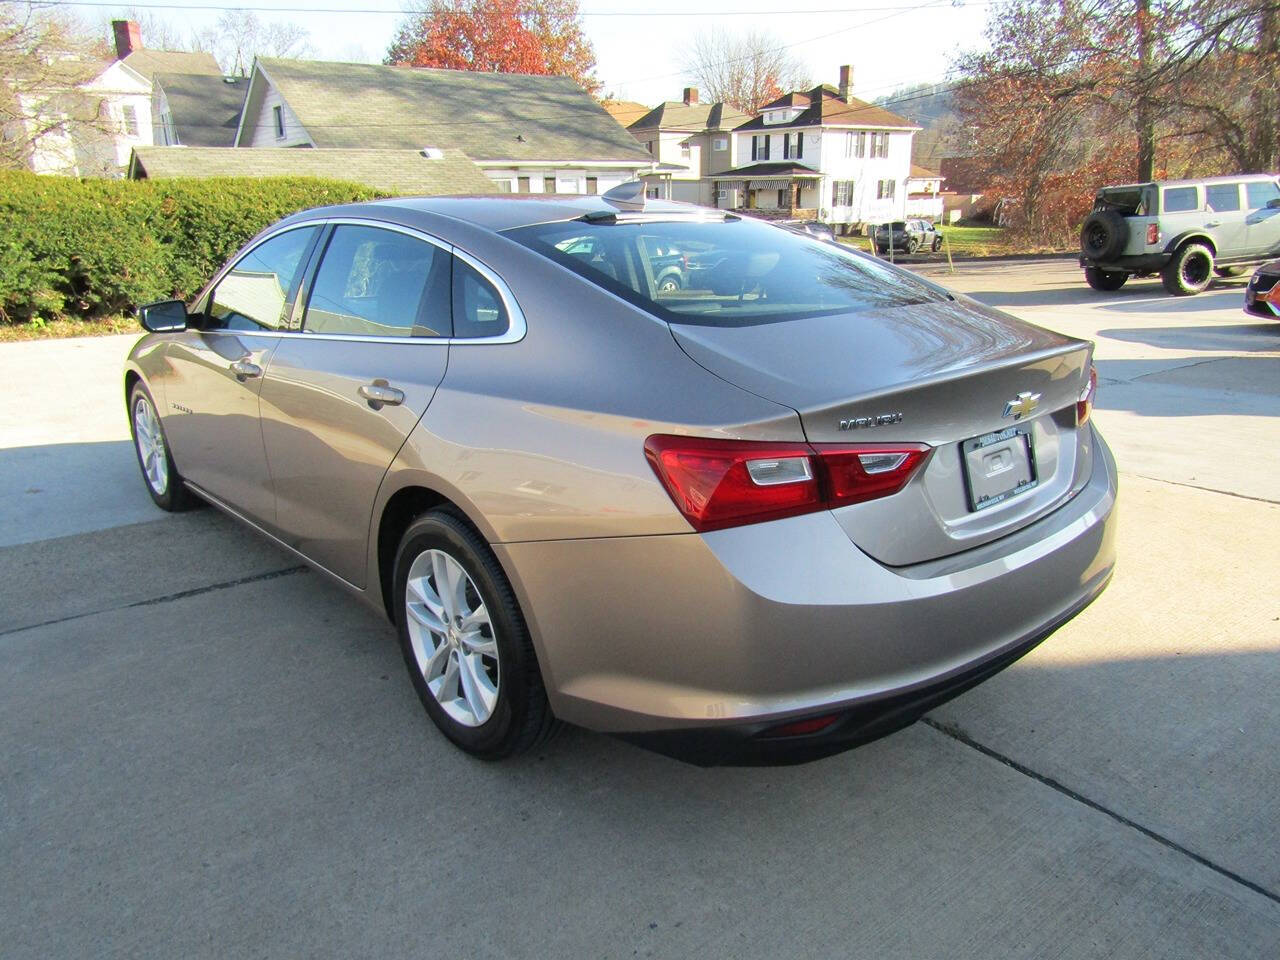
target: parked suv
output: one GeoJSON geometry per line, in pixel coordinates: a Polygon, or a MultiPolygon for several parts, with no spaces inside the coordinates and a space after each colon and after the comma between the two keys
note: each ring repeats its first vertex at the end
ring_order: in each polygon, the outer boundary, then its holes
{"type": "Polygon", "coordinates": [[[905,221],[896,221],[874,227],[873,236],[877,252],[882,255],[888,253],[890,242],[896,251],[904,251],[910,254],[922,249],[938,252],[942,245],[942,236],[930,222],[920,219],[913,219],[905,221]]]}
{"type": "Polygon", "coordinates": [[[1116,291],[1132,276],[1160,275],[1165,289],[1175,295],[1193,295],[1206,289],[1214,275],[1227,276],[1280,255],[1280,183],[1274,175],[1243,175],[1104,187],[1097,192],[1093,209],[1082,227],[1080,261],[1087,283],[1096,290],[1116,291]]]}

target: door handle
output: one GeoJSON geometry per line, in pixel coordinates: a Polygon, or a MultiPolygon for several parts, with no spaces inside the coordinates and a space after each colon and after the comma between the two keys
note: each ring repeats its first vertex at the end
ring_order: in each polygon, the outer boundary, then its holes
{"type": "Polygon", "coordinates": [[[356,392],[367,401],[371,409],[378,410],[385,405],[398,405],[404,402],[405,395],[402,391],[388,385],[386,380],[376,380],[372,383],[361,385],[356,392]]]}
{"type": "Polygon", "coordinates": [[[229,368],[236,376],[239,380],[243,381],[247,378],[255,378],[261,376],[262,372],[262,368],[256,364],[246,360],[241,359],[230,363],[229,368]]]}
{"type": "Polygon", "coordinates": [[[1211,221],[1203,225],[1207,228],[1211,228],[1221,226],[1221,221],[1211,221]]]}

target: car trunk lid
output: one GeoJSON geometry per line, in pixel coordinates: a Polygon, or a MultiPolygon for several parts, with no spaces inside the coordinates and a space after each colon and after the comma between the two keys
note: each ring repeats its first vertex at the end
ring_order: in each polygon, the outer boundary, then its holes
{"type": "Polygon", "coordinates": [[[691,358],[715,374],[758,395],[798,410],[808,441],[820,444],[925,443],[935,448],[924,467],[900,494],[835,510],[841,525],[860,548],[888,565],[905,565],[948,555],[1013,532],[1057,506],[1087,479],[1088,437],[1076,428],[1076,402],[1088,379],[1092,345],[1027,324],[963,297],[896,307],[743,326],[671,325],[676,340],[691,358]],[[1000,496],[1003,482],[1024,473],[1016,493],[1000,496]],[[990,480],[983,461],[1004,458],[996,464],[990,480]]]}

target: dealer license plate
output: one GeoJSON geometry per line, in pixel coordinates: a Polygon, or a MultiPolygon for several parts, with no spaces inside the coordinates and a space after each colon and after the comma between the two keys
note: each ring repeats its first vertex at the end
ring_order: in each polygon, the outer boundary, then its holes
{"type": "Polygon", "coordinates": [[[1030,428],[1023,426],[1015,426],[964,441],[962,447],[970,509],[976,511],[988,509],[1028,491],[1037,485],[1030,428]]]}

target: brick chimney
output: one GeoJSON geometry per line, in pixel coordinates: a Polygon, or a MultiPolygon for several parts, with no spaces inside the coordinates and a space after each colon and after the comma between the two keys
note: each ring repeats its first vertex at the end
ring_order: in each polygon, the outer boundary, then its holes
{"type": "Polygon", "coordinates": [[[143,48],[140,27],[136,21],[126,20],[113,20],[112,25],[118,61],[122,60],[133,52],[143,48]]]}
{"type": "Polygon", "coordinates": [[[683,89],[683,103],[686,105],[693,105],[698,103],[698,92],[697,88],[691,87],[687,87],[683,89]]]}
{"type": "Polygon", "coordinates": [[[847,103],[851,101],[852,93],[853,72],[851,65],[844,65],[840,67],[839,80],[839,93],[840,99],[847,103]]]}

